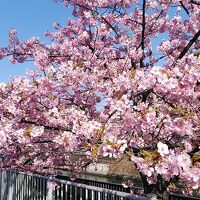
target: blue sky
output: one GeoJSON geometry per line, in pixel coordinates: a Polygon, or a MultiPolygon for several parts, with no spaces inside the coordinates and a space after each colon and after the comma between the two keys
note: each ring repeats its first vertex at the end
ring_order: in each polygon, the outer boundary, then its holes
{"type": "MultiPolygon", "coordinates": [[[[5,47],[8,42],[8,33],[11,28],[16,28],[19,34],[21,40],[27,39],[34,36],[39,37],[42,41],[46,41],[44,34],[45,31],[53,31],[53,25],[55,21],[62,25],[66,24],[66,19],[70,17],[70,11],[61,3],[54,3],[53,0],[16,0],[10,1],[2,0],[0,8],[0,47],[5,47]]],[[[8,59],[6,58],[0,61],[0,82],[8,82],[10,78],[14,76],[25,75],[26,73],[26,69],[29,68],[29,69],[33,67],[33,63],[29,62],[22,64],[14,64],[9,63],[8,59]]]]}
{"type": "MultiPolygon", "coordinates": [[[[53,0],[17,0],[10,1],[2,0],[0,8],[0,47],[5,47],[8,42],[8,33],[11,28],[17,29],[20,39],[23,40],[30,38],[34,36],[39,37],[42,41],[47,42],[47,38],[43,35],[45,31],[54,31],[53,26],[54,23],[57,22],[62,25],[66,25],[66,19],[71,17],[71,11],[64,6],[63,3],[54,3],[53,0]]],[[[33,62],[18,63],[13,65],[9,62],[7,58],[0,60],[0,82],[8,82],[11,77],[22,75],[26,75],[27,69],[33,68],[34,64],[33,62]]],[[[167,38],[166,34],[162,37],[158,37],[153,40],[155,51],[158,44],[163,38],[167,38]]],[[[163,63],[163,61],[160,61],[161,66],[163,63]]],[[[182,15],[186,18],[185,14],[182,15]]],[[[174,12],[169,13],[173,14],[174,12]]]]}

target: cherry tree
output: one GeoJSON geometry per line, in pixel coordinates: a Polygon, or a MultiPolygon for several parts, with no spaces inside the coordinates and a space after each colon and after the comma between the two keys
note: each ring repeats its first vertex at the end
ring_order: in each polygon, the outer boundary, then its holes
{"type": "Polygon", "coordinates": [[[177,182],[181,182],[182,189],[186,192],[199,191],[200,183],[199,153],[200,135],[200,60],[192,52],[200,48],[200,4],[198,0],[91,0],[69,0],[63,2],[68,12],[72,10],[73,18],[67,20],[67,25],[54,24],[55,32],[46,32],[45,34],[52,42],[48,45],[34,37],[21,42],[18,38],[16,29],[10,30],[8,46],[0,48],[0,58],[8,57],[11,63],[22,63],[33,59],[36,68],[27,72],[27,77],[16,77],[8,83],[0,83],[0,151],[2,156],[1,167],[8,167],[28,171],[36,171],[53,173],[54,169],[63,166],[73,172],[81,173],[89,163],[96,162],[103,157],[118,158],[126,153],[140,172],[145,194],[154,193],[161,197],[173,188],[177,182]],[[75,163],[71,162],[71,155],[78,151],[85,152],[86,156],[75,163]]]}

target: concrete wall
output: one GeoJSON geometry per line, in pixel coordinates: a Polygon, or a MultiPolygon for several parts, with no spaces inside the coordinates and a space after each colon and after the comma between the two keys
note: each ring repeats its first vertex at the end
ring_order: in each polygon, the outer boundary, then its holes
{"type": "Polygon", "coordinates": [[[87,167],[86,172],[92,174],[93,174],[108,175],[109,171],[109,165],[107,164],[98,163],[96,164],[91,164],[87,167]]]}

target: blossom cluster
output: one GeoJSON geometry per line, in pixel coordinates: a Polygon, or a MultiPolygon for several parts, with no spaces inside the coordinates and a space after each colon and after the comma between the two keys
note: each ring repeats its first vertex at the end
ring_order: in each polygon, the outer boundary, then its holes
{"type": "Polygon", "coordinates": [[[103,157],[117,158],[125,154],[129,155],[133,163],[146,178],[149,184],[155,185],[160,183],[160,176],[167,184],[176,182],[177,178],[185,182],[188,189],[198,190],[200,186],[199,152],[200,114],[200,60],[192,54],[192,50],[200,48],[200,42],[198,38],[200,25],[199,21],[200,11],[197,4],[188,0],[158,1],[143,1],[135,0],[116,1],[104,0],[83,1],[79,0],[65,1],[66,6],[72,5],[74,18],[67,20],[67,25],[54,24],[55,32],[45,32],[46,36],[50,38],[53,43],[46,45],[35,37],[22,42],[18,38],[16,30],[11,30],[9,44],[6,48],[0,48],[0,60],[9,55],[9,60],[13,63],[21,63],[33,58],[35,65],[35,69],[27,72],[27,76],[15,78],[8,83],[0,83],[0,153],[2,157],[1,167],[9,167],[31,171],[37,171],[42,172],[47,170],[51,172],[56,168],[64,166],[70,170],[79,172],[92,162],[96,162],[103,157]],[[87,156],[78,162],[73,163],[71,159],[75,152],[84,152],[87,156]],[[164,39],[155,44],[155,37],[160,37],[164,39]]]}

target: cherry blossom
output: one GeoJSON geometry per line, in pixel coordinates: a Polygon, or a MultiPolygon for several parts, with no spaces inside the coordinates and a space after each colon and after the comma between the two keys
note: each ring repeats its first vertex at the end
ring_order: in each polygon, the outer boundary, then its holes
{"type": "Polygon", "coordinates": [[[134,184],[131,180],[127,180],[123,182],[122,185],[126,188],[130,187],[131,188],[134,184]]]}
{"type": "Polygon", "coordinates": [[[1,166],[26,171],[54,174],[56,168],[64,167],[75,175],[83,172],[89,164],[97,162],[104,157],[118,158],[126,154],[137,168],[143,181],[144,193],[156,193],[161,199],[165,192],[172,190],[179,181],[184,185],[180,190],[191,193],[199,191],[200,183],[199,154],[199,147],[200,117],[199,113],[200,103],[200,59],[192,53],[200,48],[200,25],[199,21],[200,15],[199,2],[184,0],[163,1],[131,0],[122,1],[98,0],[89,1],[75,0],[63,1],[68,12],[72,12],[74,19],[67,19],[67,23],[63,25],[58,23],[54,24],[55,31],[44,33],[51,41],[47,44],[34,37],[20,42],[16,29],[11,29],[9,36],[9,44],[5,47],[0,48],[0,59],[7,57],[13,63],[22,63],[30,60],[34,60],[35,68],[28,71],[26,76],[13,78],[7,83],[0,83],[0,153],[2,157],[1,166]],[[74,152],[81,152],[87,154],[83,158],[73,161],[74,152]]]}
{"type": "Polygon", "coordinates": [[[163,142],[158,142],[157,147],[158,147],[158,151],[162,157],[163,157],[168,154],[169,154],[169,150],[167,145],[162,143],[163,142]]]}

